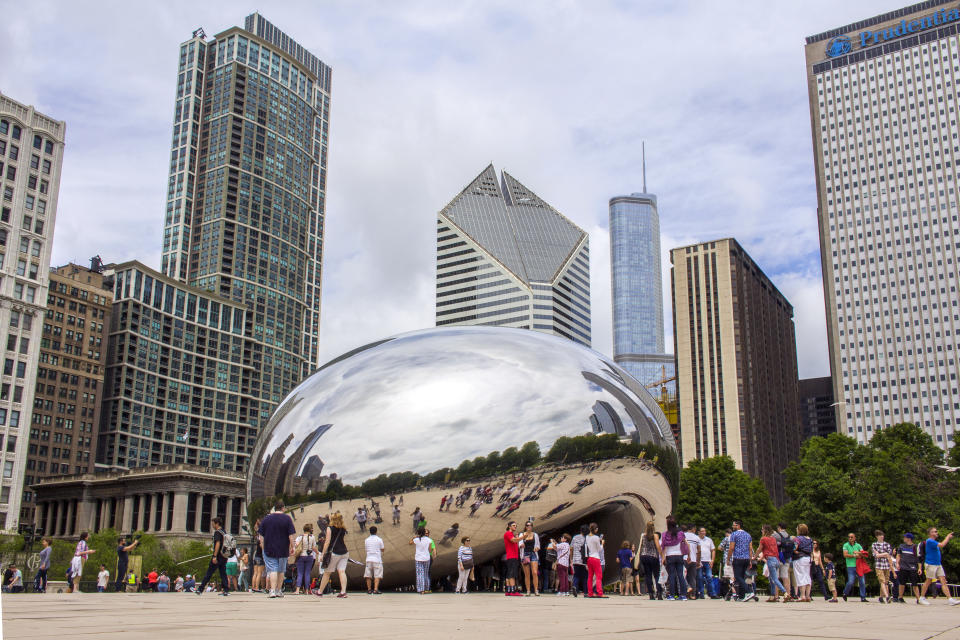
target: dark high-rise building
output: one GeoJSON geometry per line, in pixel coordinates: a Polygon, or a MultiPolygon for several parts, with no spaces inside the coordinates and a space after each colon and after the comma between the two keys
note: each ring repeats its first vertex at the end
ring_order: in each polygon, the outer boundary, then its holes
{"type": "Polygon", "coordinates": [[[832,379],[830,376],[816,378],[800,379],[798,385],[798,405],[803,441],[815,436],[824,437],[837,431],[832,379]]]}
{"type": "Polygon", "coordinates": [[[729,455],[742,470],[762,480],[778,505],[784,501],[783,470],[800,452],[800,434],[797,409],[798,378],[796,349],[792,306],[734,239],[723,239],[671,250],[675,348],[683,462],[719,455],[729,455]]]}
{"type": "Polygon", "coordinates": [[[106,358],[105,325],[109,317],[112,298],[110,290],[104,288],[104,279],[101,273],[79,265],[69,264],[50,270],[47,307],[43,321],[39,361],[30,430],[20,521],[29,523],[34,521],[35,495],[31,485],[45,477],[93,471],[95,458],[93,452],[97,442],[106,358]]]}
{"type": "Polygon", "coordinates": [[[162,273],[246,306],[244,333],[253,338],[245,357],[256,364],[247,413],[255,427],[291,389],[317,366],[331,79],[331,68],[257,13],[247,16],[243,28],[233,27],[208,40],[201,29],[180,46],[180,52],[162,256],[162,273]]]}

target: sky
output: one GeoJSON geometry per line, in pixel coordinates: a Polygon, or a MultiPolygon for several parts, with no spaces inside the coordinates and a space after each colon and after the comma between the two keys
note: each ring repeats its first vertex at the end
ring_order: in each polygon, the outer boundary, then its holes
{"type": "Polygon", "coordinates": [[[53,248],[53,265],[101,256],[106,263],[136,259],[158,269],[179,46],[199,26],[211,35],[238,25],[256,10],[333,68],[320,362],[387,335],[434,325],[435,215],[490,162],[510,173],[590,234],[593,348],[609,356],[612,348],[608,215],[609,197],[641,190],[641,141],[646,141],[648,190],[659,197],[667,341],[672,346],[669,248],[734,236],[794,305],[800,377],[829,375],[816,214],[816,200],[803,38],[902,6],[896,3],[806,0],[802,2],[484,1],[439,2],[319,0],[244,6],[236,2],[85,2],[0,0],[0,92],[67,123],[67,141],[53,248]]]}

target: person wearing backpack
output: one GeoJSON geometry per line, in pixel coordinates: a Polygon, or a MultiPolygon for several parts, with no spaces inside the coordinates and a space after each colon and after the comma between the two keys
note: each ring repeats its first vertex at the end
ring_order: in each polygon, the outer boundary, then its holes
{"type": "Polygon", "coordinates": [[[229,585],[226,573],[226,563],[229,555],[225,555],[226,551],[224,543],[224,532],[222,528],[223,520],[219,517],[214,517],[211,522],[213,529],[213,550],[210,562],[205,575],[199,587],[196,591],[197,595],[201,595],[214,573],[218,571],[220,582],[223,587],[220,595],[225,596],[229,595],[229,585]]]}
{"type": "Polygon", "coordinates": [[[785,522],[777,524],[777,532],[772,535],[777,542],[779,553],[779,572],[778,577],[784,588],[784,602],[790,602],[798,599],[794,596],[795,591],[792,579],[792,565],[794,558],[794,553],[796,546],[793,539],[787,531],[785,522]]]}
{"type": "Polygon", "coordinates": [[[793,541],[795,545],[795,555],[793,563],[797,593],[800,602],[812,602],[811,595],[812,584],[811,575],[811,557],[813,553],[813,542],[809,535],[809,530],[806,524],[801,523],[796,527],[797,534],[793,541]]]}

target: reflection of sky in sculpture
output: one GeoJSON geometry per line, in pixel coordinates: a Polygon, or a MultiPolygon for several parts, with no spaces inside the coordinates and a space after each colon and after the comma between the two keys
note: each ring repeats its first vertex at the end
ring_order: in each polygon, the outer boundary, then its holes
{"type": "Polygon", "coordinates": [[[299,385],[278,408],[256,446],[251,470],[262,473],[267,456],[280,455],[284,463],[309,437],[317,440],[289,472],[302,472],[308,457],[320,458],[323,475],[338,474],[345,482],[356,483],[382,473],[410,470],[423,473],[532,440],[538,441],[544,453],[558,437],[590,433],[595,403],[602,401],[616,412],[628,436],[639,430],[639,440],[674,445],[668,427],[651,396],[631,378],[625,385],[622,370],[602,355],[564,339],[531,331],[483,327],[449,327],[406,333],[328,364],[299,385]],[[638,430],[621,399],[634,400],[631,413],[645,418],[638,430]],[[319,438],[314,432],[321,427],[327,427],[319,438]],[[603,389],[609,385],[616,393],[603,389]]]}

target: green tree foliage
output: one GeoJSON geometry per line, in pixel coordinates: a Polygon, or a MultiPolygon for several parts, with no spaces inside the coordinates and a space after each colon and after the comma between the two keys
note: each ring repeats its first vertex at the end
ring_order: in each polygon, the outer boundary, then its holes
{"type": "Polygon", "coordinates": [[[762,481],[737,469],[733,460],[727,456],[719,456],[698,460],[692,460],[680,473],[680,490],[675,516],[681,524],[693,524],[706,527],[711,536],[717,537],[736,519],[741,519],[747,531],[759,531],[761,524],[774,522],[776,512],[772,501],[762,481]]]}
{"type": "MultiPolygon", "coordinates": [[[[803,444],[799,460],[791,464],[785,471],[786,490],[790,500],[782,509],[783,520],[792,523],[804,522],[809,525],[812,537],[819,539],[824,550],[838,554],[848,532],[854,532],[865,546],[873,541],[876,528],[885,531],[888,543],[899,544],[903,532],[913,532],[921,541],[928,526],[936,525],[948,531],[960,520],[960,482],[957,475],[936,468],[943,460],[943,452],[923,429],[913,424],[897,424],[877,432],[865,446],[842,434],[832,434],[825,438],[812,438],[803,444]]],[[[952,544],[944,559],[949,571],[960,568],[960,544],[952,544]]]]}

